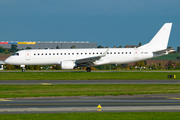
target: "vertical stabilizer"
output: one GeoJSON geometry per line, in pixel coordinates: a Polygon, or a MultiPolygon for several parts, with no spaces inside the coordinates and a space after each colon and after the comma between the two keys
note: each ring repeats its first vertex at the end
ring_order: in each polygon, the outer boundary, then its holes
{"type": "Polygon", "coordinates": [[[172,24],[173,23],[165,23],[162,27],[152,39],[150,42],[138,48],[144,48],[151,49],[153,51],[158,51],[162,50],[167,49],[167,47],[168,43],[171,30],[172,24]]]}

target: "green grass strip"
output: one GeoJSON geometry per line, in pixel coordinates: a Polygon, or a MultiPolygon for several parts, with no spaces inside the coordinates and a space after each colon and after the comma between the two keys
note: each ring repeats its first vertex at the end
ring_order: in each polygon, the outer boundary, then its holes
{"type": "Polygon", "coordinates": [[[151,80],[163,80],[168,79],[167,76],[170,75],[176,75],[176,79],[180,79],[180,72],[93,72],[89,73],[85,72],[23,72],[25,73],[19,72],[0,72],[0,80],[142,80],[146,79],[151,80]]]}
{"type": "Polygon", "coordinates": [[[102,113],[98,112],[100,113],[58,113],[42,114],[44,113],[38,114],[0,114],[0,118],[3,120],[39,120],[179,120],[180,118],[180,113],[178,112],[132,112],[114,113],[102,113]]]}
{"type": "Polygon", "coordinates": [[[119,85],[107,85],[97,84],[95,85],[0,85],[0,98],[6,98],[25,97],[36,97],[55,96],[96,96],[115,95],[113,96],[121,95],[125,95],[144,94],[156,94],[175,93],[180,93],[180,86],[179,84],[171,85],[127,85],[117,84],[119,85]]]}

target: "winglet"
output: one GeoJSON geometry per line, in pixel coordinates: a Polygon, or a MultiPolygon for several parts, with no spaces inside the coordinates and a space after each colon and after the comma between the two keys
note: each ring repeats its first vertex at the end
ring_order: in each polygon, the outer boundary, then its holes
{"type": "Polygon", "coordinates": [[[106,56],[108,51],[109,51],[109,47],[108,49],[99,57],[105,57],[106,56]]]}

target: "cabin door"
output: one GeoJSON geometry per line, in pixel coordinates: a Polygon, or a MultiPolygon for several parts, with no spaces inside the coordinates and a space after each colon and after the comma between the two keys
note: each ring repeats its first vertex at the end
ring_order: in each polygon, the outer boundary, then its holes
{"type": "Polygon", "coordinates": [[[26,58],[26,60],[30,60],[31,56],[31,54],[30,50],[26,50],[25,54],[26,58]]]}
{"type": "Polygon", "coordinates": [[[135,48],[134,51],[134,55],[135,59],[137,59],[139,55],[139,52],[137,48],[135,48]]]}

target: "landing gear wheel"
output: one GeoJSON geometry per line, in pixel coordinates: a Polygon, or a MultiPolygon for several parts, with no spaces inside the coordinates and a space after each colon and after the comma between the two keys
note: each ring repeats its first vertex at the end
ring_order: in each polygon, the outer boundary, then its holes
{"type": "Polygon", "coordinates": [[[25,68],[22,68],[22,72],[25,72],[25,68]]]}
{"type": "Polygon", "coordinates": [[[91,68],[89,67],[87,67],[86,70],[87,72],[91,72],[91,68]]]}

